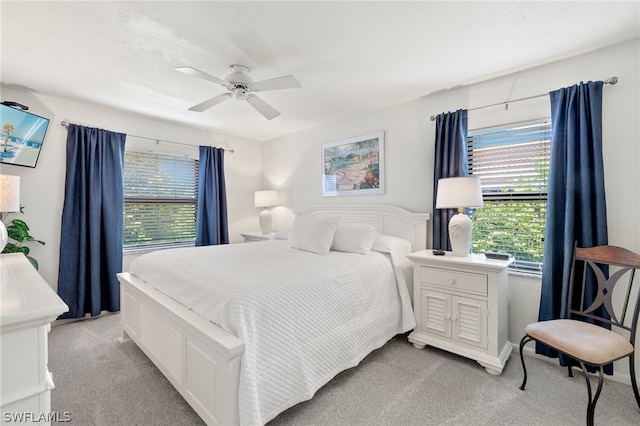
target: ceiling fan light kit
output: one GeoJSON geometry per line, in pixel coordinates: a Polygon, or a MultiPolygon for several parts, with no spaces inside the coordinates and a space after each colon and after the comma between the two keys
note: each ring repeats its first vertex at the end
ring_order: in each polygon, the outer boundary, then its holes
{"type": "Polygon", "coordinates": [[[189,108],[190,111],[202,112],[234,96],[238,100],[246,101],[267,119],[270,120],[280,115],[278,111],[252,92],[297,88],[302,87],[293,75],[289,75],[255,82],[249,74],[251,69],[245,65],[234,64],[229,67],[230,73],[222,79],[188,66],[180,67],[176,67],[174,70],[190,75],[205,79],[221,85],[227,89],[230,93],[221,94],[189,108]]]}

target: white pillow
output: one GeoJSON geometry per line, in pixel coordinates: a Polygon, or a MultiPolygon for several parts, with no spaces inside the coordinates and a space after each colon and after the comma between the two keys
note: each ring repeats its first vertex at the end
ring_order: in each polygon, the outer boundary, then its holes
{"type": "Polygon", "coordinates": [[[329,252],[334,236],[336,230],[338,219],[337,217],[324,216],[296,215],[294,222],[288,236],[289,245],[290,247],[315,253],[323,255],[329,252]]]}
{"type": "Polygon", "coordinates": [[[337,226],[331,249],[337,251],[364,254],[368,254],[377,236],[377,231],[372,225],[355,223],[344,222],[340,221],[337,226]]]}
{"type": "Polygon", "coordinates": [[[371,249],[373,251],[384,253],[411,254],[412,250],[412,246],[410,242],[406,240],[401,238],[383,234],[379,234],[376,239],[371,249]]]}

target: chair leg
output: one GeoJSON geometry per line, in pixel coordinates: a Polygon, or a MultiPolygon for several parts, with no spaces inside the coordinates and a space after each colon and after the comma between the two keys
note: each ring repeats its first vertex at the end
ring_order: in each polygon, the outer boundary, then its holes
{"type": "Polygon", "coordinates": [[[632,352],[629,357],[630,363],[630,374],[631,382],[633,390],[638,407],[640,407],[640,394],[638,390],[638,386],[636,378],[635,369],[635,362],[634,358],[635,352],[632,352]]]}
{"type": "Polygon", "coordinates": [[[525,344],[534,339],[527,335],[525,335],[521,340],[519,347],[519,351],[524,375],[522,383],[520,387],[520,390],[524,390],[526,385],[527,379],[527,374],[523,353],[523,349],[525,344]]]}
{"type": "Polygon", "coordinates": [[[594,426],[594,414],[596,405],[602,389],[603,381],[603,366],[598,367],[598,386],[595,393],[592,398],[592,394],[591,383],[589,377],[588,372],[584,363],[580,362],[587,385],[588,395],[587,416],[586,420],[587,426],[594,426]]]}

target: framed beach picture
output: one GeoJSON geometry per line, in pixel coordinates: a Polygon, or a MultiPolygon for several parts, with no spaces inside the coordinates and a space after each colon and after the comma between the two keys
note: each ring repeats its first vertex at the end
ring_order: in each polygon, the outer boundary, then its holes
{"type": "Polygon", "coordinates": [[[369,134],[322,144],[322,162],[323,166],[322,185],[322,194],[326,197],[340,196],[384,194],[384,131],[369,134]]]}
{"type": "Polygon", "coordinates": [[[50,120],[25,111],[2,104],[0,107],[0,120],[1,124],[0,133],[0,162],[8,164],[30,167],[34,168],[36,166],[45,136],[50,120]]]}

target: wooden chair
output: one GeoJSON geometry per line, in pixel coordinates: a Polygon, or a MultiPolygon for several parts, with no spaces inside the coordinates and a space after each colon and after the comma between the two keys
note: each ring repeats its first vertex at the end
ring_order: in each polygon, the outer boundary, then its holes
{"type": "MultiPolygon", "coordinates": [[[[575,248],[570,279],[568,318],[530,323],[525,329],[525,334],[520,343],[520,355],[524,373],[524,379],[519,389],[524,390],[527,380],[527,374],[523,353],[524,345],[533,340],[540,342],[574,359],[579,363],[586,378],[588,394],[587,417],[587,426],[593,426],[595,407],[601,392],[603,383],[603,366],[620,359],[629,357],[630,378],[636,401],[640,408],[640,399],[635,373],[634,348],[640,308],[640,293],[632,300],[635,270],[640,268],[640,255],[620,247],[610,246],[600,246],[589,248],[575,248]],[[592,270],[598,284],[594,302],[589,304],[585,300],[585,280],[592,270]],[[629,333],[628,339],[613,331],[584,321],[586,319],[591,319],[614,326],[629,333]],[[593,366],[598,372],[598,387],[593,395],[586,366],[593,366]],[[603,305],[610,318],[595,316],[594,311],[603,305]],[[607,279],[603,267],[611,266],[611,276],[607,279]],[[614,289],[619,282],[622,283],[615,292],[616,302],[613,301],[614,289]],[[622,306],[617,299],[621,297],[625,297],[622,306]],[[628,281],[619,279],[628,275],[628,281]],[[627,317],[630,308],[631,316],[627,317]],[[618,294],[622,289],[624,294],[618,294]]],[[[573,376],[570,364],[568,376],[573,376]]]]}

